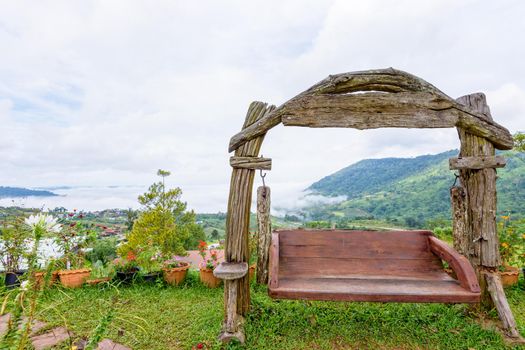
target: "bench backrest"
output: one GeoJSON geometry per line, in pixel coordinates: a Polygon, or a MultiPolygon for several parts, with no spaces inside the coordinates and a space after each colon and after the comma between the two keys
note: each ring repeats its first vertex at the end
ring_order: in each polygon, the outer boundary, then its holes
{"type": "Polygon", "coordinates": [[[275,231],[279,234],[279,278],[306,276],[332,278],[360,275],[369,276],[392,276],[423,277],[431,272],[442,270],[442,264],[440,259],[430,251],[428,237],[433,234],[429,231],[362,231],[340,230],[307,230],[300,229],[275,231]]]}

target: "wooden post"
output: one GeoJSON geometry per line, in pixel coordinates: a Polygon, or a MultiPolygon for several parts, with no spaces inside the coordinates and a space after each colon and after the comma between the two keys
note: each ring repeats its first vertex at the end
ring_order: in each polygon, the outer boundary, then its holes
{"type": "MultiPolygon", "coordinates": [[[[232,168],[226,227],[225,262],[249,262],[248,234],[250,217],[250,211],[255,170],[242,168],[232,168]]],[[[249,277],[245,276],[225,284],[224,297],[225,312],[232,298],[236,298],[236,310],[240,319],[248,312],[250,303],[249,286],[249,277]],[[232,289],[236,289],[235,293],[232,289]]],[[[244,129],[256,122],[274,109],[273,105],[269,106],[262,102],[252,102],[249,107],[243,129],[244,129]]],[[[264,134],[239,147],[235,152],[235,157],[257,157],[264,138],[264,134]]],[[[240,321],[234,326],[238,328],[235,332],[227,331],[225,325],[220,336],[224,341],[228,341],[232,338],[237,338],[240,342],[244,341],[243,332],[240,321]]]]}
{"type": "MultiPolygon", "coordinates": [[[[512,322],[504,322],[505,326],[515,324],[513,316],[511,311],[501,309],[504,305],[508,305],[499,279],[486,279],[486,276],[492,276],[500,265],[499,244],[496,226],[496,170],[492,168],[473,169],[468,167],[459,169],[461,189],[451,189],[452,199],[454,240],[455,248],[467,257],[476,270],[482,294],[481,307],[487,311],[496,305],[499,315],[505,314],[507,319],[512,319],[512,322]],[[497,301],[494,306],[493,301],[497,301]]],[[[471,134],[464,129],[458,128],[461,145],[459,157],[495,157],[495,146],[485,138],[471,134]]],[[[477,93],[461,97],[457,101],[470,109],[483,114],[488,121],[493,121],[484,94],[477,93]]],[[[507,329],[507,334],[516,334],[513,330],[507,329]]]]}
{"type": "Polygon", "coordinates": [[[265,186],[262,186],[257,189],[257,209],[258,231],[258,250],[257,255],[258,255],[256,276],[258,284],[268,284],[268,279],[269,250],[271,239],[271,223],[270,212],[271,192],[269,187],[265,186]]]}

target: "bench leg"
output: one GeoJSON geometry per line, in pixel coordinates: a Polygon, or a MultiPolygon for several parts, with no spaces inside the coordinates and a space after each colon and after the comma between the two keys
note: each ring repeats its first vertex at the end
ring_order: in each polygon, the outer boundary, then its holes
{"type": "Polygon", "coordinates": [[[225,280],[225,285],[226,293],[228,293],[228,303],[226,309],[226,319],[223,325],[223,329],[220,334],[218,339],[225,343],[226,343],[233,339],[237,339],[239,342],[244,344],[245,340],[243,325],[243,318],[237,314],[237,303],[238,281],[234,280],[225,280]]]}

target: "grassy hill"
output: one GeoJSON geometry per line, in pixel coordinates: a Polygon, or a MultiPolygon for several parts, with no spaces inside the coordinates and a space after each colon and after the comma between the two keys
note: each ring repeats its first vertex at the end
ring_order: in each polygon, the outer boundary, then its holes
{"type": "MultiPolygon", "coordinates": [[[[392,223],[401,223],[412,227],[421,226],[429,220],[442,219],[450,219],[450,206],[449,189],[454,181],[454,173],[448,169],[448,158],[458,155],[457,149],[438,154],[421,156],[413,158],[391,158],[363,160],[326,177],[307,188],[317,194],[328,196],[346,195],[349,200],[333,205],[318,206],[304,209],[311,220],[324,220],[341,221],[359,218],[371,218],[385,220],[392,223]]],[[[513,152],[502,153],[508,160],[506,168],[498,169],[498,210],[500,214],[520,215],[525,212],[525,154],[513,152]]]]}

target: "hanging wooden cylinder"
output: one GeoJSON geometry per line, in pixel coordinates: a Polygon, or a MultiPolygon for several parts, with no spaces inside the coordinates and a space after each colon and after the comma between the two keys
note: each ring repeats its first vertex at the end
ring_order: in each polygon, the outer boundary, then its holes
{"type": "Polygon", "coordinates": [[[258,257],[257,262],[256,279],[259,284],[268,284],[269,249],[271,241],[271,234],[270,201],[270,188],[266,186],[262,186],[257,188],[257,210],[258,232],[258,243],[257,247],[258,251],[257,253],[258,257]]]}

